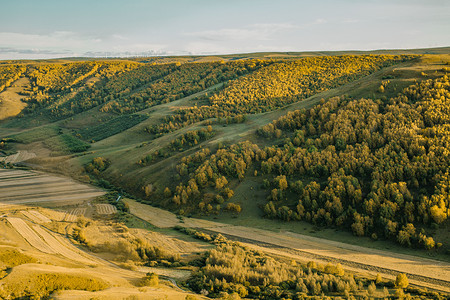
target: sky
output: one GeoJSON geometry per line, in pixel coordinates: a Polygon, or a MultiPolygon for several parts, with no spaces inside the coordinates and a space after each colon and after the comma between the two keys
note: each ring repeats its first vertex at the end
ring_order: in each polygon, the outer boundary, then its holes
{"type": "Polygon", "coordinates": [[[450,0],[317,0],[313,1],[291,0],[117,0],[0,0],[0,59],[26,59],[72,57],[99,57],[177,55],[207,55],[258,52],[283,52],[425,48],[450,46],[450,0]]]}

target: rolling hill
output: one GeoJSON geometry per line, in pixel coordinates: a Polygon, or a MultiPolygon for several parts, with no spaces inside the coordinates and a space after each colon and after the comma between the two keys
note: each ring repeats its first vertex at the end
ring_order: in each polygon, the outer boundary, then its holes
{"type": "MultiPolygon", "coordinates": [[[[359,52],[262,53],[208,57],[177,57],[98,60],[86,59],[34,61],[5,61],[0,64],[0,148],[5,166],[18,165],[64,174],[81,181],[132,196],[140,202],[172,211],[182,218],[192,216],[234,224],[264,228],[264,220],[274,219],[265,226],[289,223],[295,232],[328,238],[366,244],[379,249],[386,246],[412,248],[415,253],[448,261],[450,251],[449,220],[450,208],[448,184],[449,178],[448,142],[450,87],[450,52],[448,48],[359,52]],[[337,234],[327,235],[329,229],[337,230],[337,234]]],[[[191,282],[200,292],[202,284],[191,282]]],[[[240,250],[221,249],[223,253],[240,250]]]]}

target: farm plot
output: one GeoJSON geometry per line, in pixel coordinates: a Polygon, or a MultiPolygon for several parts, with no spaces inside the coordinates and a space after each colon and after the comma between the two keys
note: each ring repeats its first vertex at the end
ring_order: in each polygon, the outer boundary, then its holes
{"type": "Polygon", "coordinates": [[[110,204],[96,204],[96,212],[101,215],[107,215],[114,214],[117,212],[117,208],[114,206],[110,204]]]}
{"type": "Polygon", "coordinates": [[[39,212],[35,210],[23,210],[20,212],[31,220],[39,224],[50,223],[51,221],[51,219],[50,219],[39,212]]]}
{"type": "Polygon", "coordinates": [[[34,225],[33,228],[44,240],[49,246],[52,249],[57,253],[65,257],[82,263],[91,264],[93,263],[93,261],[83,256],[76,251],[74,246],[63,245],[60,240],[56,238],[58,237],[48,232],[39,225],[34,225]]]}
{"type": "Polygon", "coordinates": [[[71,222],[76,222],[78,217],[80,216],[84,216],[86,214],[87,208],[76,208],[67,212],[65,216],[64,221],[71,222]]]}
{"type": "Polygon", "coordinates": [[[14,217],[8,217],[7,220],[18,233],[33,247],[42,252],[50,254],[58,254],[75,261],[87,264],[93,264],[95,261],[82,256],[77,249],[62,238],[48,231],[39,225],[35,225],[29,226],[23,219],[14,217]]]}
{"type": "Polygon", "coordinates": [[[32,152],[29,152],[25,150],[21,151],[19,151],[15,154],[3,157],[0,157],[0,161],[2,161],[6,163],[16,163],[25,161],[36,157],[36,154],[32,152]]]}
{"type": "Polygon", "coordinates": [[[56,252],[48,246],[49,245],[33,230],[32,230],[24,220],[20,218],[8,217],[7,220],[20,235],[33,247],[41,251],[41,252],[53,254],[56,252]]]}
{"type": "Polygon", "coordinates": [[[0,169],[0,180],[3,179],[13,179],[21,177],[27,177],[36,176],[37,174],[35,173],[22,170],[6,169],[0,169]]]}
{"type": "Polygon", "coordinates": [[[66,216],[67,213],[62,211],[50,210],[46,210],[42,213],[44,214],[49,218],[52,220],[57,221],[59,222],[64,220],[66,216]]]}
{"type": "Polygon", "coordinates": [[[45,174],[37,172],[18,170],[0,170],[0,193],[2,196],[0,203],[14,204],[45,203],[54,206],[64,206],[70,204],[78,204],[90,199],[105,194],[102,190],[83,184],[78,183],[68,178],[45,174]]]}

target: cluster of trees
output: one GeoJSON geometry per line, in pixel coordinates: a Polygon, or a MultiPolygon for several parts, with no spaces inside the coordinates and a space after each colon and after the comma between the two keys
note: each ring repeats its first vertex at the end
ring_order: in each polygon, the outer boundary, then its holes
{"type": "Polygon", "coordinates": [[[406,246],[417,246],[429,249],[441,246],[431,238],[434,229],[448,218],[450,211],[450,181],[448,156],[450,120],[448,109],[450,105],[450,84],[448,76],[412,85],[394,98],[383,100],[333,98],[311,109],[291,112],[259,130],[258,134],[277,144],[261,149],[256,145],[249,142],[232,145],[208,154],[202,153],[202,159],[194,161],[188,158],[176,166],[180,176],[187,184],[180,183],[176,189],[174,201],[177,205],[187,205],[193,207],[192,203],[204,203],[203,208],[211,203],[211,188],[215,186],[217,178],[223,178],[228,182],[222,187],[229,187],[233,180],[243,180],[245,176],[260,176],[268,193],[268,202],[263,209],[268,217],[289,220],[305,220],[317,225],[341,227],[352,231],[355,235],[390,238],[406,246]]]}
{"type": "Polygon", "coordinates": [[[186,281],[187,286],[197,292],[214,298],[219,297],[226,299],[232,294],[235,300],[241,298],[262,299],[318,299],[316,297],[331,299],[344,297],[348,298],[405,296],[403,289],[410,293],[408,297],[420,299],[421,295],[433,299],[440,299],[441,295],[412,288],[408,288],[408,280],[405,274],[399,274],[394,282],[385,280],[379,275],[372,279],[361,277],[356,277],[351,273],[344,270],[340,264],[334,265],[329,263],[325,266],[312,261],[302,264],[296,261],[285,261],[271,257],[259,251],[252,250],[235,243],[228,241],[221,236],[214,237],[196,233],[196,237],[216,244],[215,248],[205,253],[203,259],[196,262],[201,268],[186,281]]]}
{"type": "Polygon", "coordinates": [[[177,130],[206,119],[212,118],[217,116],[216,112],[209,106],[199,106],[201,107],[194,106],[180,109],[176,109],[172,114],[164,117],[160,123],[152,125],[146,127],[145,131],[154,136],[158,137],[163,135],[177,130]]]}
{"type": "Polygon", "coordinates": [[[40,90],[51,93],[57,93],[69,89],[73,86],[92,76],[96,75],[100,77],[107,77],[130,70],[139,66],[139,64],[130,62],[113,62],[87,61],[85,62],[79,62],[60,64],[45,64],[29,66],[28,68],[27,75],[30,79],[33,86],[40,90]]]}
{"type": "Polygon", "coordinates": [[[169,133],[206,119],[216,118],[219,123],[227,124],[242,123],[246,121],[246,115],[233,110],[222,109],[216,106],[202,105],[204,106],[197,106],[184,108],[175,110],[174,113],[168,116],[164,117],[160,123],[149,126],[145,128],[145,131],[157,137],[161,136],[167,133],[169,133]]]}
{"type": "Polygon", "coordinates": [[[234,119],[238,115],[266,112],[309,97],[315,94],[347,83],[367,75],[384,67],[406,60],[414,58],[414,56],[368,55],[362,56],[336,56],[310,57],[292,61],[276,61],[247,75],[233,80],[226,84],[225,88],[204,99],[209,104],[188,108],[178,109],[171,115],[166,117],[161,124],[156,124],[146,129],[150,133],[159,135],[176,130],[199,121],[211,118],[223,119],[230,123],[239,123],[240,118],[234,119]]]}
{"type": "MultiPolygon", "coordinates": [[[[234,194],[233,190],[229,186],[229,181],[227,178],[234,178],[243,179],[246,172],[251,165],[258,147],[248,142],[243,142],[224,149],[219,149],[215,154],[210,155],[210,149],[203,149],[197,154],[184,158],[180,164],[176,166],[177,171],[181,178],[187,180],[186,184],[181,183],[176,187],[172,200],[176,207],[182,207],[185,212],[196,211],[197,208],[206,213],[218,212],[222,209],[221,204],[226,200],[230,199],[234,194]]],[[[242,209],[234,204],[226,207],[227,210],[239,213],[242,209]]]]}
{"type": "Polygon", "coordinates": [[[32,91],[27,99],[28,105],[24,113],[27,114],[45,114],[56,119],[66,117],[101,104],[99,95],[101,88],[105,85],[109,78],[119,74],[125,73],[139,66],[139,64],[132,62],[111,61],[109,62],[83,62],[63,64],[48,64],[36,66],[31,65],[27,67],[27,76],[31,79],[32,91]],[[88,84],[82,85],[87,79],[96,77],[97,79],[88,84]]]}
{"type": "MultiPolygon", "coordinates": [[[[171,131],[192,122],[212,117],[231,118],[238,114],[254,113],[273,109],[304,98],[321,91],[342,84],[392,63],[412,58],[408,56],[343,56],[337,57],[306,58],[289,62],[270,60],[243,60],[227,62],[151,64],[146,64],[124,61],[99,62],[95,61],[58,64],[29,65],[26,72],[32,83],[33,88],[27,100],[29,104],[25,110],[25,114],[36,113],[59,119],[78,113],[96,106],[101,106],[101,111],[125,114],[138,111],[155,105],[172,101],[195,93],[222,82],[233,80],[220,92],[199,100],[208,101],[208,105],[175,112],[175,120],[168,120],[162,124],[150,130],[158,133],[171,131]],[[88,84],[82,85],[87,79],[96,77],[88,84]]],[[[20,67],[23,73],[25,67],[20,67]]]]}
{"type": "Polygon", "coordinates": [[[248,113],[265,112],[273,107],[284,105],[294,100],[306,98],[314,94],[333,88],[369,74],[381,68],[411,58],[407,56],[375,55],[362,55],[360,56],[337,56],[307,57],[299,60],[277,63],[261,69],[251,74],[230,82],[225,89],[213,95],[209,98],[211,105],[243,108],[248,113]]]}
{"type": "Polygon", "coordinates": [[[0,66],[0,92],[2,92],[5,88],[10,86],[12,82],[16,80],[26,71],[26,67],[22,65],[8,65],[4,66],[0,66]]]}
{"type": "Polygon", "coordinates": [[[336,98],[307,111],[295,111],[262,128],[259,132],[263,137],[286,137],[283,147],[273,147],[271,157],[261,164],[261,172],[277,175],[271,184],[270,202],[264,207],[267,216],[285,219],[304,219],[316,224],[334,225],[351,229],[355,235],[392,238],[405,245],[417,245],[429,249],[439,245],[430,237],[426,235],[426,231],[436,227],[448,218],[450,203],[448,199],[448,133],[449,123],[448,112],[450,86],[448,77],[425,81],[405,89],[402,94],[387,101],[359,100],[336,98]],[[282,188],[279,182],[280,175],[287,176],[290,180],[288,187],[282,188]],[[295,209],[286,204],[294,195],[300,195],[295,209]]]}
{"type": "Polygon", "coordinates": [[[93,159],[92,160],[90,163],[85,166],[85,171],[96,176],[99,176],[101,172],[102,172],[108,168],[110,164],[110,162],[108,159],[101,157],[97,157],[93,159]]]}
{"type": "Polygon", "coordinates": [[[27,100],[29,104],[25,113],[50,113],[51,117],[57,119],[63,118],[97,106],[101,105],[101,111],[124,114],[134,112],[162,103],[170,102],[203,90],[211,86],[237,77],[253,71],[272,62],[271,60],[243,60],[230,62],[193,63],[145,64],[126,61],[96,62],[98,61],[61,64],[46,64],[34,66],[28,66],[27,75],[31,80],[33,88],[27,100]],[[95,77],[96,79],[82,86],[79,83],[95,77]]]}
{"type": "Polygon", "coordinates": [[[76,62],[78,63],[56,64],[48,64],[36,65],[28,70],[27,75],[30,79],[33,86],[45,92],[60,92],[61,90],[68,89],[96,72],[99,66],[96,62],[76,62]]]}
{"type": "MultiPolygon", "coordinates": [[[[241,74],[245,74],[270,62],[267,61],[253,60],[226,63],[215,62],[211,63],[202,63],[170,64],[174,67],[169,74],[160,79],[129,95],[123,99],[117,98],[113,101],[106,103],[102,108],[105,112],[110,110],[121,113],[140,110],[162,103],[166,103],[188,96],[224,81],[235,78],[241,74]]],[[[162,68],[167,65],[155,65],[154,67],[162,68]]]]}
{"type": "Polygon", "coordinates": [[[183,134],[179,137],[170,142],[170,148],[174,149],[183,150],[190,147],[194,146],[200,143],[213,137],[216,133],[212,128],[211,125],[208,125],[207,128],[203,128],[199,130],[195,130],[189,131],[183,134]]]}
{"type": "Polygon", "coordinates": [[[203,128],[198,130],[192,130],[185,133],[174,139],[166,146],[147,154],[141,159],[137,163],[142,166],[146,166],[156,162],[160,158],[164,158],[168,157],[176,151],[183,151],[196,145],[213,137],[216,133],[209,124],[207,128],[203,128]]]}

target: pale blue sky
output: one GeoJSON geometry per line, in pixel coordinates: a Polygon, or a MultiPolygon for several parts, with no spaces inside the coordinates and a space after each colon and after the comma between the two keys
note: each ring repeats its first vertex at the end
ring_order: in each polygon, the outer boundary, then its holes
{"type": "Polygon", "coordinates": [[[64,57],[71,56],[99,56],[213,54],[271,51],[350,50],[416,48],[450,46],[450,0],[318,0],[314,1],[288,0],[146,0],[79,0],[75,1],[59,0],[0,0],[1,5],[0,24],[0,59],[64,57]]]}

